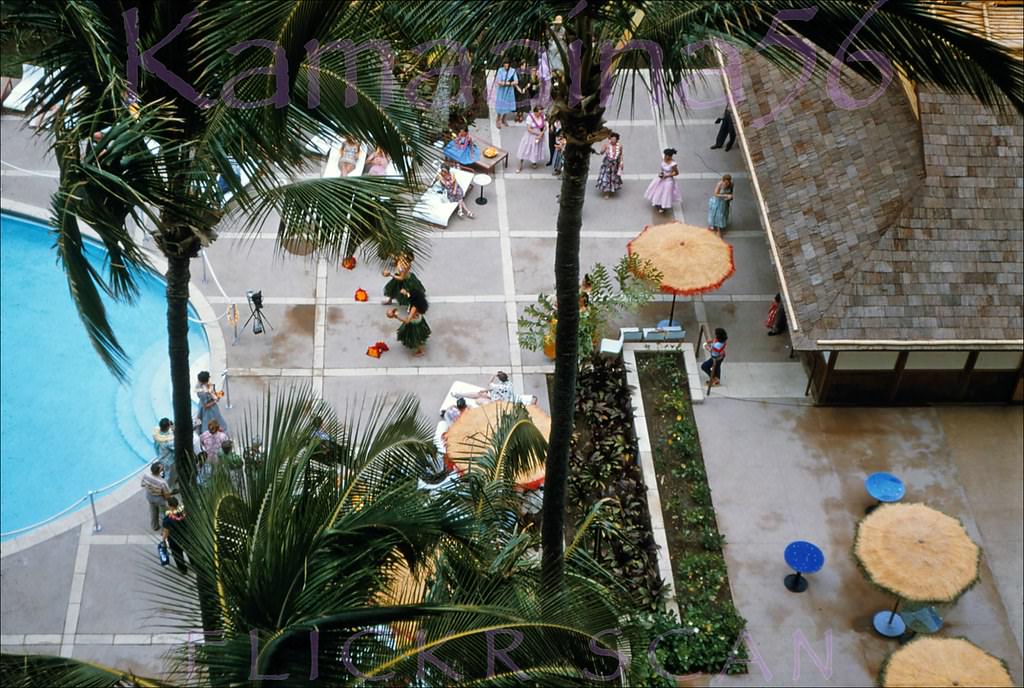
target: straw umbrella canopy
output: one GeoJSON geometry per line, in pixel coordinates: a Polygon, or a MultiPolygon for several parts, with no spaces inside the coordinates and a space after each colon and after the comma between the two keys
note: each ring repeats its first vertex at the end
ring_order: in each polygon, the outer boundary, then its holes
{"type": "Polygon", "coordinates": [[[883,505],[861,520],[858,526],[854,546],[854,555],[872,583],[901,599],[932,604],[952,603],[978,580],[980,549],[971,539],[959,520],[922,504],[908,503],[883,505]]]}
{"type": "Polygon", "coordinates": [[[971,539],[959,520],[922,504],[902,503],[881,505],[858,523],[853,549],[854,556],[867,577],[875,586],[897,597],[891,612],[882,611],[875,614],[873,620],[874,628],[885,637],[897,637],[905,631],[905,624],[896,615],[900,602],[904,600],[927,604],[948,604],[954,602],[979,579],[980,549],[971,539]]]}
{"type": "Polygon", "coordinates": [[[892,653],[883,664],[878,683],[884,688],[928,686],[933,687],[971,686],[1000,688],[1014,686],[1013,681],[1004,663],[964,638],[929,637],[914,640],[892,653]]]}
{"type": "Polygon", "coordinates": [[[661,291],[673,294],[673,303],[670,321],[674,314],[675,296],[680,295],[692,295],[715,290],[734,273],[733,247],[722,240],[720,236],[704,228],[675,222],[665,224],[647,225],[641,233],[627,244],[629,254],[651,262],[662,274],[661,291]]]}
{"type": "MultiPolygon", "coordinates": [[[[448,431],[446,439],[447,454],[446,464],[462,473],[469,469],[473,459],[479,455],[480,447],[489,442],[501,416],[512,411],[516,407],[512,402],[498,401],[464,411],[448,431]]],[[[534,404],[526,407],[530,418],[545,440],[549,439],[551,424],[550,417],[534,404]]],[[[527,490],[536,489],[544,483],[544,467],[541,463],[528,474],[517,476],[517,486],[527,490]]]]}

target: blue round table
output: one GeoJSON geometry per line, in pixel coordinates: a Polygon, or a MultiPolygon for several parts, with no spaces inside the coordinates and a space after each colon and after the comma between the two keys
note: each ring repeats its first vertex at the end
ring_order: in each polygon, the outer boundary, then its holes
{"type": "Polygon", "coordinates": [[[796,573],[785,576],[784,581],[786,588],[792,592],[799,593],[804,592],[808,586],[803,574],[815,573],[823,567],[825,559],[821,550],[815,544],[805,541],[794,541],[787,546],[784,552],[785,561],[796,573]]]}
{"type": "Polygon", "coordinates": [[[869,495],[876,500],[876,504],[870,506],[865,512],[869,513],[883,503],[893,503],[901,500],[905,494],[905,487],[902,481],[894,475],[884,472],[877,472],[868,476],[865,480],[865,488],[869,495]]]}
{"type": "Polygon", "coordinates": [[[669,327],[680,327],[679,322],[672,320],[668,319],[666,320],[658,321],[657,328],[662,329],[669,327]]]}

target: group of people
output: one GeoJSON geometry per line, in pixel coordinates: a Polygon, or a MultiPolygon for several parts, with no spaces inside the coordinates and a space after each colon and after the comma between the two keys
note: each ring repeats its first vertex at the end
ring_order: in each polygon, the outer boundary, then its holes
{"type": "MultiPolygon", "coordinates": [[[[149,507],[150,525],[153,531],[162,531],[162,544],[173,558],[178,569],[183,573],[188,572],[180,535],[185,512],[178,495],[178,482],[179,472],[175,464],[175,442],[173,421],[162,417],[152,434],[153,446],[156,456],[141,481],[141,487],[149,507]]],[[[243,459],[235,451],[233,442],[226,433],[227,425],[219,409],[221,394],[212,382],[208,370],[198,373],[195,391],[199,406],[193,427],[193,449],[196,456],[196,478],[198,485],[206,482],[216,467],[223,464],[234,474],[243,468],[243,459]]]]}
{"type": "MultiPolygon", "coordinates": [[[[676,178],[679,174],[678,163],[674,160],[677,150],[673,148],[665,148],[661,159],[657,176],[649,183],[644,196],[660,214],[670,209],[682,199],[676,178]]],[[[597,182],[597,187],[606,199],[621,189],[624,166],[623,146],[619,133],[612,132],[602,147],[600,153],[602,160],[597,182]]],[[[708,229],[721,234],[728,225],[730,211],[734,188],[731,174],[724,174],[717,183],[708,202],[707,223],[708,229]]]]}
{"type": "MultiPolygon", "coordinates": [[[[339,161],[338,165],[341,176],[350,176],[357,166],[359,158],[363,151],[363,146],[353,135],[345,134],[339,150],[339,161]]],[[[370,176],[386,176],[391,161],[388,153],[378,146],[373,152],[368,154],[365,161],[365,173],[370,176]]]]}
{"type": "Polygon", "coordinates": [[[393,257],[394,265],[393,269],[383,271],[382,275],[390,278],[383,288],[385,306],[396,302],[407,309],[404,315],[400,314],[398,308],[390,308],[386,314],[387,318],[398,320],[400,324],[397,333],[398,340],[406,347],[413,350],[414,357],[424,355],[424,347],[431,334],[431,330],[424,316],[429,307],[423,284],[412,271],[413,253],[405,252],[393,257]]]}

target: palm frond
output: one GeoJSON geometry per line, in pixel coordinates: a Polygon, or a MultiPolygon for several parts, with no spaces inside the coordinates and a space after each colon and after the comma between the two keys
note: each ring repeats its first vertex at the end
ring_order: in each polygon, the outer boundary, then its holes
{"type": "Polygon", "coordinates": [[[3,685],[13,688],[48,688],[52,686],[73,686],[85,688],[119,688],[123,686],[137,686],[141,688],[155,688],[172,685],[158,680],[137,676],[131,673],[76,659],[45,655],[13,654],[3,653],[0,657],[0,681],[3,685]]]}

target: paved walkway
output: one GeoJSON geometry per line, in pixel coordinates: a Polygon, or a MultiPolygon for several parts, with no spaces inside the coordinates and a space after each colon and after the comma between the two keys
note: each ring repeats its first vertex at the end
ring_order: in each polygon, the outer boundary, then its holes
{"type": "Polygon", "coordinates": [[[964,636],[1007,662],[1017,686],[1022,682],[1021,630],[1024,599],[1022,592],[1022,470],[1024,410],[1018,407],[874,408],[824,408],[799,405],[786,400],[758,402],[711,398],[695,409],[719,526],[727,539],[726,554],[734,600],[749,624],[750,639],[763,661],[743,677],[714,678],[714,685],[873,685],[884,656],[897,645],[876,635],[870,625],[873,612],[892,607],[893,600],[870,586],[851,557],[855,524],[871,501],[862,483],[867,474],[884,469],[902,477],[907,487],[906,501],[920,501],[961,519],[983,552],[981,582],[944,613],[943,636],[964,636]],[[788,592],[781,583],[788,570],[782,556],[785,545],[800,538],[816,542],[827,559],[823,571],[809,576],[809,590],[800,596],[788,592]],[[808,647],[815,653],[826,671],[816,666],[808,647]],[[795,650],[801,640],[808,646],[795,650]]]}
{"type": "MultiPolygon", "coordinates": [[[[257,236],[242,237],[237,220],[225,219],[220,238],[206,253],[229,299],[221,294],[199,260],[193,263],[193,282],[219,311],[229,300],[244,305],[246,290],[262,290],[272,331],[258,337],[245,331],[233,346],[233,327],[221,323],[227,343],[232,409],[226,413],[229,423],[239,421],[248,404],[259,402],[266,390],[298,382],[309,383],[340,411],[366,395],[414,393],[421,399],[424,419],[430,419],[453,381],[484,383],[498,368],[510,371],[518,390],[537,394],[547,410],[545,375],[553,366],[542,354],[519,350],[516,319],[540,291],[552,292],[558,182],[545,167],[514,174],[516,159],[486,190],[490,204],[472,205],[476,220],[454,218],[446,231],[435,231],[429,256],[418,256],[415,269],[429,291],[432,336],[425,356],[415,359],[394,340],[394,326],[377,303],[357,304],[353,297],[357,286],[377,295],[384,281],[375,269],[362,264],[351,272],[321,260],[275,251],[273,216],[257,236]],[[393,345],[380,361],[365,356],[365,347],[381,338],[393,345]]],[[[627,106],[608,113],[626,148],[625,186],[615,199],[603,200],[592,186],[584,212],[582,269],[598,261],[611,265],[625,253],[625,244],[647,224],[671,220],[652,211],[642,195],[667,145],[677,148],[683,200],[674,217],[703,225],[707,198],[720,174],[730,172],[736,180],[737,199],[728,240],[734,245],[737,272],[715,295],[678,301],[675,314],[694,338],[699,320],[730,329],[730,368],[720,394],[770,396],[785,365],[795,380],[800,367],[788,361],[785,337],[766,338],[760,324],[777,287],[740,152],[709,151],[718,111],[693,111],[682,123],[661,123],[641,98],[631,117],[627,106]],[[768,377],[759,381],[755,368],[741,366],[757,362],[768,377]]],[[[144,499],[137,494],[102,515],[103,532],[95,535],[86,523],[0,560],[0,643],[4,649],[59,653],[150,673],[161,672],[163,654],[188,637],[160,622],[159,608],[171,602],[159,594],[159,577],[144,499]]],[[[21,127],[22,118],[4,114],[1,135],[4,165],[0,166],[4,206],[45,214],[56,183],[56,164],[45,156],[46,144],[21,127]]],[[[487,120],[478,122],[479,134],[514,152],[523,132],[521,125],[497,132],[487,120]]],[[[661,298],[616,325],[650,325],[668,316],[668,300],[661,298]]]]}

